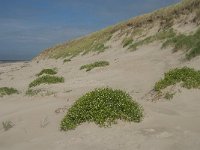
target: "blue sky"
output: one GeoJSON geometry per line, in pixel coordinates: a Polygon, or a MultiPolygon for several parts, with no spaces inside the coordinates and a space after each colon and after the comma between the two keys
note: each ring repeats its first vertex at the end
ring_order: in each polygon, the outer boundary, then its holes
{"type": "Polygon", "coordinates": [[[179,2],[181,0],[0,0],[0,60],[13,59],[27,60],[32,58],[45,49],[59,43],[87,34],[128,19],[141,14],[145,13],[150,12],[156,9],[179,2]]]}

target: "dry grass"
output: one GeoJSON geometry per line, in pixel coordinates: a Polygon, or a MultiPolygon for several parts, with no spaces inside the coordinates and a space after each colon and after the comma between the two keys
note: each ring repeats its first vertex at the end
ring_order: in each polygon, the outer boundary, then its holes
{"type": "Polygon", "coordinates": [[[76,56],[80,54],[86,54],[90,52],[102,52],[107,48],[105,45],[106,42],[109,41],[112,36],[116,31],[120,31],[120,35],[124,35],[128,33],[133,33],[131,36],[135,35],[134,31],[142,30],[142,28],[152,27],[157,23],[161,24],[160,25],[160,29],[167,29],[171,27],[173,25],[174,19],[179,17],[182,15],[187,15],[191,13],[192,12],[196,12],[196,16],[194,19],[194,21],[200,20],[199,13],[200,4],[200,0],[183,0],[183,1],[175,5],[158,10],[151,13],[136,17],[127,21],[118,24],[114,26],[111,26],[98,32],[93,33],[87,36],[67,42],[48,49],[46,50],[37,57],[40,58],[48,58],[46,57],[55,58],[64,58],[68,56],[72,56],[72,57],[76,56]]]}

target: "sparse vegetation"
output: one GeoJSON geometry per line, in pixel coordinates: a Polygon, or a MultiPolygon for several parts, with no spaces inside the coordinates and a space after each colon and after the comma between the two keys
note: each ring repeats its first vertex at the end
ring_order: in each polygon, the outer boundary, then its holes
{"type": "Polygon", "coordinates": [[[29,96],[34,96],[40,93],[41,91],[41,89],[30,89],[30,88],[26,91],[26,95],[29,96]]]}
{"type": "MultiPolygon", "coordinates": [[[[43,58],[47,57],[54,58],[64,58],[68,56],[72,56],[72,57],[76,56],[80,54],[86,54],[90,52],[100,52],[104,51],[107,47],[105,47],[105,43],[110,40],[114,33],[115,33],[120,30],[120,36],[125,35],[127,35],[127,33],[131,33],[131,36],[134,36],[134,31],[138,31],[144,28],[149,28],[153,27],[156,23],[160,23],[160,27],[161,31],[164,30],[169,29],[173,24],[174,18],[178,18],[182,15],[187,15],[193,12],[195,13],[196,11],[196,17],[195,21],[199,19],[199,13],[200,1],[198,0],[183,0],[183,1],[179,3],[172,6],[155,11],[155,12],[136,17],[127,21],[118,24],[102,30],[91,34],[87,36],[67,42],[63,44],[58,45],[52,48],[50,48],[46,50],[37,57],[39,58],[43,58]]],[[[133,49],[134,49],[139,45],[135,44],[137,45],[133,45],[133,49]]],[[[147,40],[148,42],[148,40],[152,41],[152,37],[147,40]]]]}
{"type": "Polygon", "coordinates": [[[57,74],[56,68],[52,69],[44,69],[38,74],[36,75],[39,76],[40,76],[44,74],[53,75],[57,74]]]}
{"type": "Polygon", "coordinates": [[[131,43],[132,45],[133,39],[131,38],[126,38],[122,41],[123,47],[126,47],[130,45],[131,43]]]}
{"type": "Polygon", "coordinates": [[[37,86],[41,84],[48,84],[63,83],[64,82],[64,78],[63,77],[59,77],[55,76],[46,75],[44,76],[39,77],[29,84],[29,88],[37,86]]]}
{"type": "Polygon", "coordinates": [[[69,57],[68,59],[64,59],[63,62],[64,63],[72,61],[71,60],[69,57]]]}
{"type": "Polygon", "coordinates": [[[11,121],[6,121],[2,122],[2,123],[4,131],[7,131],[12,128],[15,124],[11,121]]]}
{"type": "Polygon", "coordinates": [[[174,98],[172,97],[176,94],[174,93],[167,92],[164,97],[165,99],[170,100],[174,98]]]}
{"type": "Polygon", "coordinates": [[[0,90],[0,97],[2,97],[6,95],[19,94],[18,90],[14,88],[5,87],[1,87],[0,90]]]}
{"type": "Polygon", "coordinates": [[[183,50],[187,51],[188,53],[186,54],[186,58],[188,59],[192,59],[194,57],[198,55],[200,55],[200,28],[195,34],[191,35],[185,35],[181,34],[171,38],[172,39],[168,39],[164,44],[163,42],[163,48],[168,47],[166,46],[172,45],[174,47],[174,51],[183,50]]]}
{"type": "Polygon", "coordinates": [[[177,34],[172,30],[174,29],[169,28],[171,29],[169,29],[162,31],[159,32],[153,36],[148,37],[143,40],[137,42],[132,44],[132,45],[129,46],[129,49],[132,50],[136,50],[138,46],[139,46],[151,43],[157,40],[163,40],[171,38],[175,36],[177,34]]]}
{"type": "Polygon", "coordinates": [[[100,88],[85,94],[77,100],[73,106],[69,109],[66,115],[62,121],[61,122],[61,130],[67,131],[68,130],[74,129],[79,125],[82,123],[87,122],[93,122],[100,126],[100,127],[104,127],[109,126],[117,121],[118,119],[131,122],[139,122],[142,120],[143,114],[143,110],[141,106],[139,104],[132,100],[132,97],[128,94],[127,93],[120,90],[114,90],[110,88],[100,88]]]}
{"type": "Polygon", "coordinates": [[[181,83],[182,87],[184,87],[188,89],[195,88],[200,88],[200,71],[197,71],[191,68],[185,67],[184,67],[180,69],[177,68],[169,71],[170,72],[165,73],[164,79],[162,79],[158,82],[155,85],[154,90],[157,91],[161,91],[163,89],[167,88],[169,86],[174,85],[178,83],[181,83]]]}
{"type": "Polygon", "coordinates": [[[109,65],[109,62],[105,61],[98,61],[90,64],[84,65],[80,67],[80,70],[85,69],[87,70],[85,71],[89,71],[97,67],[104,67],[109,65]]]}

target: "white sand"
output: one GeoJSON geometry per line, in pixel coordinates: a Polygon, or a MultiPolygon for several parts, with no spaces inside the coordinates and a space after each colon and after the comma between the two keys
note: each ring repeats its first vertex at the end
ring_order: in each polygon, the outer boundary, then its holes
{"type": "Polygon", "coordinates": [[[134,52],[127,52],[115,46],[110,50],[98,55],[88,55],[81,57],[76,57],[70,62],[63,64],[61,60],[52,60],[36,62],[7,64],[0,65],[0,87],[5,86],[17,88],[21,93],[17,95],[6,96],[0,99],[0,123],[7,120],[11,121],[16,125],[11,129],[5,132],[1,123],[0,125],[0,150],[96,150],[198,150],[200,146],[200,90],[193,90],[181,89],[181,93],[177,93],[171,101],[162,100],[155,102],[148,101],[145,95],[152,90],[154,85],[163,75],[168,70],[175,67],[189,66],[200,70],[200,58],[198,57],[189,62],[181,61],[184,56],[181,52],[172,54],[170,49],[160,50],[161,43],[156,42],[142,47],[134,52]],[[100,128],[94,124],[84,123],[73,131],[63,132],[59,131],[59,125],[67,110],[74,102],[76,99],[86,92],[95,88],[107,86],[124,90],[130,93],[132,97],[144,107],[145,113],[145,117],[141,123],[131,123],[121,122],[109,128],[100,128]],[[50,85],[42,85],[37,88],[56,93],[49,96],[37,96],[29,97],[24,95],[28,88],[28,84],[36,78],[35,75],[44,68],[50,68],[57,67],[59,76],[65,77],[65,83],[50,85]],[[97,60],[107,60],[111,63],[109,67],[95,69],[89,72],[79,70],[80,66],[97,60]],[[60,113],[55,113],[55,110],[60,111],[60,113]]]}

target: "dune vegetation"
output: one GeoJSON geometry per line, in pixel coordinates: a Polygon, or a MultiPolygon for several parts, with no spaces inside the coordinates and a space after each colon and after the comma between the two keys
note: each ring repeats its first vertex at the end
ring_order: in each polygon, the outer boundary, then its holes
{"type": "Polygon", "coordinates": [[[163,89],[167,88],[169,86],[174,85],[178,83],[181,83],[181,86],[187,88],[187,89],[196,88],[200,88],[200,71],[195,70],[192,68],[184,67],[182,68],[177,68],[173,69],[166,73],[165,72],[164,78],[159,81],[155,84],[154,89],[156,91],[161,91],[163,89]]]}
{"type": "MultiPolygon", "coordinates": [[[[113,36],[117,31],[121,32],[116,36],[120,36],[118,38],[122,37],[122,35],[125,35],[125,39],[123,45],[125,47],[130,44],[132,44],[132,42],[131,38],[133,38],[139,31],[139,33],[143,32],[144,27],[145,28],[151,28],[156,25],[158,25],[159,26],[161,31],[170,29],[173,26],[175,17],[176,18],[178,18],[182,15],[187,15],[193,13],[195,14],[193,21],[194,23],[198,23],[200,20],[199,13],[200,1],[198,0],[183,0],[183,1],[175,5],[155,11],[155,12],[136,17],[127,21],[122,22],[116,25],[108,27],[108,28],[102,30],[83,37],[60,44],[51,48],[46,49],[46,50],[39,55],[38,58],[54,58],[56,59],[61,58],[65,58],[69,56],[72,57],[76,56],[80,54],[86,54],[90,52],[95,52],[99,53],[104,51],[108,48],[106,44],[113,36]],[[128,39],[129,37],[129,40],[125,40],[128,39]]],[[[156,36],[152,37],[149,38],[151,39],[147,39],[145,40],[150,41],[155,40],[156,36]]],[[[133,47],[140,45],[139,43],[134,46],[133,44],[133,47]]]]}
{"type": "Polygon", "coordinates": [[[37,76],[40,76],[44,74],[53,75],[57,74],[56,68],[52,69],[43,69],[39,74],[38,72],[37,76]]]}
{"type": "Polygon", "coordinates": [[[62,77],[52,76],[48,75],[44,75],[44,76],[39,77],[29,84],[29,88],[37,86],[41,84],[48,84],[63,83],[64,82],[64,78],[62,77]]]}
{"type": "Polygon", "coordinates": [[[122,120],[132,122],[139,122],[142,120],[143,116],[143,110],[141,106],[139,104],[132,100],[132,97],[128,94],[127,93],[120,90],[114,90],[110,88],[101,88],[87,93],[78,99],[74,104],[68,111],[66,115],[62,121],[61,122],[61,130],[67,131],[68,130],[74,129],[79,125],[85,122],[93,122],[101,127],[104,127],[109,126],[114,123],[118,120],[122,120]]]}
{"type": "Polygon", "coordinates": [[[109,65],[109,62],[107,61],[99,61],[89,64],[84,65],[80,67],[80,70],[86,69],[86,73],[88,71],[90,71],[95,68],[100,67],[104,67],[109,65]]]}
{"type": "Polygon", "coordinates": [[[13,88],[5,87],[1,87],[0,90],[0,97],[2,97],[6,95],[18,94],[19,93],[17,89],[13,88]]]}

